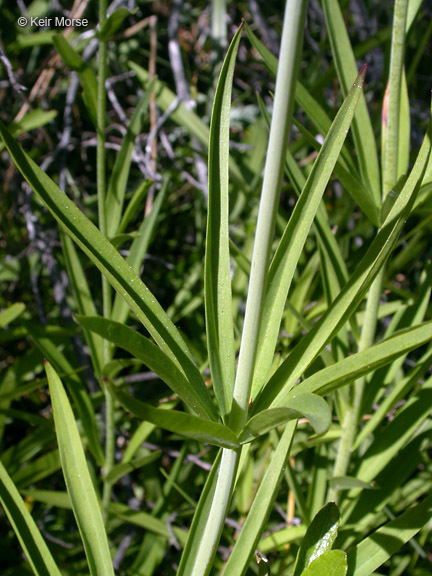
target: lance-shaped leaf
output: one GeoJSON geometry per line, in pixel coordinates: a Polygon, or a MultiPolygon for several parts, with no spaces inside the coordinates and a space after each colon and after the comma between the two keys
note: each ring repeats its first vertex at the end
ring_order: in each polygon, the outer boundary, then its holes
{"type": "Polygon", "coordinates": [[[207,339],[210,367],[214,391],[223,417],[230,411],[235,375],[235,357],[233,329],[229,239],[229,196],[228,192],[229,176],[229,125],[232,85],[235,62],[241,35],[241,27],[233,38],[222,67],[215,95],[211,120],[208,162],[208,190],[209,194],[205,262],[205,300],[207,339]]]}
{"type": "Polygon", "coordinates": [[[254,377],[258,382],[258,387],[264,383],[268,376],[279,332],[280,323],[288,292],[301,254],[321,201],[322,196],[327,185],[348,132],[360,94],[363,83],[365,71],[364,67],[352,87],[350,92],[338,113],[331,127],[295,207],[281,240],[270,267],[267,292],[265,298],[260,334],[257,360],[254,377]]]}
{"type": "Polygon", "coordinates": [[[431,148],[431,122],[429,122],[427,132],[413,168],[403,188],[379,232],[342,291],[329,309],[294,349],[289,356],[270,379],[254,406],[255,412],[259,412],[274,402],[279,393],[276,405],[281,406],[285,405],[288,398],[292,396],[291,390],[295,385],[297,380],[356,309],[362,300],[367,290],[382,267],[393,249],[401,231],[414,203],[418,189],[418,185],[421,181],[431,148]]]}
{"type": "Polygon", "coordinates": [[[172,410],[162,410],[137,400],[133,396],[114,386],[108,382],[107,385],[110,391],[113,395],[122,405],[127,410],[136,416],[153,424],[167,430],[185,437],[227,448],[239,448],[238,438],[232,430],[221,424],[214,422],[183,412],[172,410]]]}
{"type": "Polygon", "coordinates": [[[410,351],[432,340],[432,321],[419,326],[402,331],[364,351],[354,354],[335,364],[317,372],[299,384],[295,389],[296,396],[305,393],[316,393],[322,395],[328,394],[341,387],[405,355],[410,351]]]}
{"type": "Polygon", "coordinates": [[[293,576],[300,576],[305,569],[317,558],[331,549],[336,538],[340,519],[339,511],[337,507],[334,503],[328,503],[317,514],[310,525],[302,542],[297,558],[294,571],[293,576]]]}
{"type": "Polygon", "coordinates": [[[98,316],[88,317],[77,316],[77,320],[83,327],[96,333],[117,346],[126,350],[144,363],[148,368],[154,372],[198,415],[208,417],[208,412],[202,402],[203,393],[207,393],[204,384],[197,389],[195,384],[188,381],[184,374],[169,357],[150,340],[127,326],[98,316]]]}
{"type": "Polygon", "coordinates": [[[120,293],[160,347],[185,374],[187,378],[202,390],[202,399],[208,413],[217,419],[217,414],[208,392],[205,388],[202,377],[183,338],[154,296],[112,245],[45,173],[36,165],[11,136],[5,125],[0,120],[0,133],[6,146],[16,165],[26,180],[56,219],[104,275],[116,291],[120,293]]]}
{"type": "Polygon", "coordinates": [[[114,576],[110,552],[99,503],[87,465],[81,440],[72,409],[62,384],[57,374],[50,364],[46,361],[45,368],[49,385],[61,463],[67,489],[83,543],[89,566],[91,576],[114,576]]]}
{"type": "Polygon", "coordinates": [[[0,461],[0,502],[17,536],[28,561],[33,571],[36,576],[62,576],[53,559],[49,549],[41,535],[37,526],[21,497],[15,485],[11,479],[2,463],[0,461]]]}
{"type": "Polygon", "coordinates": [[[267,409],[252,417],[247,423],[240,435],[240,443],[243,444],[249,442],[275,428],[291,420],[295,420],[302,417],[307,418],[317,434],[323,434],[329,428],[331,421],[331,412],[326,402],[319,396],[312,394],[303,394],[299,396],[291,398],[285,407],[267,409]]]}

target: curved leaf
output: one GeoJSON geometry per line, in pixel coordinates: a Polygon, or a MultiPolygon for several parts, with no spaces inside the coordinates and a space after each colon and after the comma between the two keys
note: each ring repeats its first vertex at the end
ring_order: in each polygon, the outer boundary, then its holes
{"type": "Polygon", "coordinates": [[[120,323],[97,316],[89,317],[77,316],[76,318],[83,327],[96,333],[117,346],[129,352],[145,364],[148,368],[154,372],[199,416],[208,417],[209,413],[202,398],[208,394],[203,383],[198,389],[195,383],[190,383],[172,360],[150,340],[134,330],[120,323]]]}
{"type": "Polygon", "coordinates": [[[341,550],[332,550],[325,552],[317,558],[302,572],[301,576],[324,576],[346,576],[348,567],[346,553],[341,550]]]}
{"type": "Polygon", "coordinates": [[[339,511],[337,507],[334,503],[328,503],[317,514],[310,525],[302,542],[297,558],[294,571],[293,576],[300,576],[305,569],[317,558],[331,549],[336,538],[340,519],[339,511]]]}
{"type": "Polygon", "coordinates": [[[312,394],[303,394],[299,396],[291,398],[285,407],[277,408],[272,408],[265,410],[254,416],[249,420],[240,435],[240,443],[243,444],[249,442],[275,428],[291,420],[295,420],[302,417],[307,418],[315,430],[316,434],[322,434],[329,428],[331,421],[331,412],[326,402],[319,396],[312,394]]]}
{"type": "MultiPolygon", "coordinates": [[[[104,275],[115,289],[120,293],[158,344],[172,360],[183,370],[189,381],[194,382],[197,387],[204,387],[202,377],[183,338],[150,291],[112,245],[45,173],[36,165],[11,136],[5,125],[0,120],[0,134],[15,163],[28,183],[38,195],[56,219],[73,239],[83,250],[104,275]]],[[[206,389],[203,398],[206,408],[213,418],[217,419],[217,414],[206,389]]]]}
{"type": "Polygon", "coordinates": [[[238,438],[231,429],[221,424],[209,421],[187,413],[174,410],[165,410],[159,409],[139,401],[129,394],[112,385],[107,382],[107,387],[113,395],[122,405],[126,409],[139,418],[152,423],[162,428],[185,437],[227,448],[239,448],[238,438]]]}
{"type": "Polygon", "coordinates": [[[88,468],[76,422],[67,395],[57,374],[50,364],[46,361],[45,368],[49,385],[61,463],[67,489],[84,546],[89,566],[91,576],[114,576],[110,552],[99,503],[88,468]]]}

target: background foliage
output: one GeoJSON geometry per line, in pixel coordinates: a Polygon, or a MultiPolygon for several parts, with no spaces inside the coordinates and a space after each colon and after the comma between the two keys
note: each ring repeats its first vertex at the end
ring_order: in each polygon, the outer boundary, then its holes
{"type": "MultiPolygon", "coordinates": [[[[110,10],[124,6],[130,10],[107,41],[106,165],[109,178],[125,136],[129,134],[130,174],[120,172],[129,160],[118,163],[117,183],[124,181],[126,206],[134,198],[127,221],[111,241],[127,257],[136,238],[142,238],[140,274],[185,339],[210,386],[203,291],[208,188],[207,183],[208,129],[217,79],[228,44],[243,19],[273,54],[278,55],[283,12],[280,1],[227,3],[226,29],[217,29],[217,2],[174,2],[114,2],[110,10]]],[[[96,421],[87,425],[79,401],[72,397],[92,481],[101,493],[103,454],[98,452],[107,432],[101,378],[126,386],[136,399],[171,409],[178,402],[169,387],[147,367],[122,350],[99,375],[88,353],[95,341],[72,317],[80,311],[64,238],[50,214],[22,178],[1,143],[0,310],[10,310],[0,317],[0,460],[15,483],[63,575],[88,573],[84,551],[66,493],[43,360],[48,357],[68,389],[80,389],[96,421]],[[90,429],[97,431],[93,444],[90,429]]],[[[350,466],[342,480],[330,482],[350,389],[331,396],[333,423],[325,436],[313,437],[309,422],[301,418],[276,498],[247,574],[290,574],[307,527],[326,501],[328,490],[337,498],[343,520],[336,547],[345,550],[422,500],[431,490],[430,427],[430,336],[409,336],[404,354],[385,367],[378,366],[367,375],[361,421],[350,466]],[[369,448],[377,438],[384,438],[376,454],[369,448]]],[[[66,192],[91,221],[98,222],[96,136],[91,110],[91,70],[97,71],[97,45],[91,37],[99,19],[97,2],[0,3],[1,66],[0,71],[1,117],[30,157],[66,192]],[[82,10],[90,24],[88,29],[19,28],[17,21],[22,14],[52,17],[82,10]],[[63,33],[86,62],[75,66],[57,34],[63,33]]],[[[175,574],[194,511],[218,448],[169,432],[137,418],[115,404],[115,466],[110,470],[112,493],[105,519],[114,567],[117,574],[175,574]]],[[[272,112],[274,76],[244,33],[233,78],[230,142],[230,221],[234,333],[237,349],[240,340],[268,132],[265,110],[272,112]]],[[[374,342],[431,320],[430,295],[431,222],[430,193],[432,171],[428,165],[416,205],[389,260],[384,275],[374,342]]],[[[381,153],[382,108],[390,63],[393,3],[353,0],[339,2],[359,67],[368,64],[364,90],[377,147],[381,153]]],[[[305,242],[281,325],[274,367],[291,352],[341,290],[314,232],[305,242]]],[[[405,66],[411,126],[400,134],[399,147],[412,167],[426,130],[430,107],[431,10],[424,1],[406,38],[405,66]]],[[[332,120],[343,101],[321,2],[309,1],[299,79],[332,120]]],[[[337,171],[323,194],[326,213],[348,275],[352,274],[376,235],[376,226],[352,198],[337,171]]],[[[261,480],[279,442],[282,429],[274,430],[251,444],[240,474],[213,570],[218,574],[231,553],[261,480]]],[[[425,512],[424,526],[413,540],[408,533],[377,574],[429,574],[431,569],[430,513],[425,512]]],[[[309,175],[317,154],[315,136],[322,136],[304,107],[296,105],[289,149],[300,168],[300,181],[309,175]]],[[[305,378],[357,351],[358,327],[364,323],[364,300],[355,316],[306,371],[305,378]]],[[[0,570],[3,575],[31,573],[8,519],[0,510],[0,570]]],[[[274,247],[281,236],[298,197],[292,178],[283,180],[274,247]]],[[[100,273],[82,253],[77,252],[97,313],[102,314],[103,300],[100,273]]],[[[149,336],[132,313],[126,324],[149,336]]],[[[357,162],[351,134],[344,150],[357,162]]],[[[408,520],[395,530],[396,536],[409,526],[408,520]]]]}

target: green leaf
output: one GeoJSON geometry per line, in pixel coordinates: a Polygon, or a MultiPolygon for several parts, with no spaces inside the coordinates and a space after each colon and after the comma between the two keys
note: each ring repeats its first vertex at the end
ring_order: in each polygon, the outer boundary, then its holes
{"type": "Polygon", "coordinates": [[[63,472],[67,489],[84,546],[91,576],[105,576],[114,575],[108,542],[103,522],[99,503],[87,465],[78,430],[70,404],[62,384],[55,371],[50,364],[46,363],[45,368],[49,384],[57,437],[63,472]]]}
{"type": "Polygon", "coordinates": [[[354,475],[358,478],[366,482],[372,481],[377,475],[396,455],[412,436],[420,425],[428,415],[432,408],[432,377],[429,377],[419,390],[409,399],[399,411],[391,422],[376,437],[374,441],[368,449],[363,455],[358,465],[356,466],[354,475]]]}
{"type": "MultiPolygon", "coordinates": [[[[166,179],[161,189],[153,203],[150,212],[144,219],[138,231],[138,235],[131,244],[127,258],[127,263],[136,274],[140,275],[142,266],[150,243],[155,231],[158,218],[162,205],[166,196],[170,180],[166,179]]],[[[112,319],[122,323],[126,322],[129,310],[126,302],[119,293],[117,293],[114,302],[112,314],[112,319]]]]}
{"type": "MultiPolygon", "coordinates": [[[[35,164],[10,135],[4,124],[0,122],[0,133],[15,163],[29,184],[38,195],[56,219],[106,277],[114,288],[122,295],[139,319],[164,351],[184,372],[189,381],[194,383],[195,387],[203,387],[203,379],[184,340],[153,295],[106,238],[100,232],[68,198],[61,191],[47,175],[35,164]]],[[[203,397],[206,409],[213,419],[217,419],[217,414],[208,392],[204,387],[203,397]]]]}
{"type": "Polygon", "coordinates": [[[151,341],[132,329],[118,322],[111,321],[101,317],[84,317],[78,316],[77,320],[84,327],[100,335],[105,339],[126,350],[144,363],[149,369],[153,371],[199,416],[208,417],[211,413],[207,410],[205,398],[208,393],[203,382],[198,389],[195,384],[188,381],[183,373],[170,358],[151,341]]]}
{"type": "Polygon", "coordinates": [[[150,187],[154,182],[151,180],[145,180],[136,190],[123,213],[121,221],[117,231],[119,235],[120,234],[125,232],[127,227],[131,220],[135,217],[141,206],[147,192],[150,187]]]}
{"type": "Polygon", "coordinates": [[[99,32],[99,36],[101,40],[105,41],[115,34],[122,24],[125,19],[134,13],[124,7],[120,7],[111,14],[107,19],[99,32]]]}
{"type": "Polygon", "coordinates": [[[295,386],[296,382],[325,346],[333,337],[356,309],[362,300],[366,292],[396,244],[399,235],[412,208],[431,148],[430,134],[431,130],[431,121],[416,161],[403,189],[394,204],[388,216],[374,240],[347,283],[333,304],[293,350],[287,360],[282,364],[269,381],[254,406],[254,413],[258,412],[272,404],[278,395],[276,406],[284,406],[288,398],[292,396],[291,389],[295,386]]]}
{"type": "MultiPolygon", "coordinates": [[[[60,235],[63,251],[65,263],[74,297],[74,300],[78,313],[82,315],[96,315],[96,309],[82,264],[72,239],[61,230],[60,235]]],[[[85,339],[89,347],[93,366],[96,374],[100,375],[103,364],[103,340],[96,334],[84,330],[85,339]]]]}
{"type": "Polygon", "coordinates": [[[291,420],[295,420],[302,417],[307,418],[317,434],[323,434],[329,428],[331,421],[331,412],[326,402],[318,396],[311,394],[305,394],[291,399],[285,407],[279,408],[270,408],[252,417],[247,423],[240,435],[240,443],[243,444],[249,442],[275,428],[291,420]]]}
{"type": "Polygon", "coordinates": [[[432,340],[432,321],[422,325],[396,333],[391,337],[361,352],[349,356],[337,363],[317,372],[296,386],[295,391],[296,395],[307,393],[316,393],[322,395],[328,394],[343,386],[344,386],[373,371],[392,362],[396,359],[405,355],[410,351],[432,340]]]}
{"type": "Polygon", "coordinates": [[[0,312],[0,328],[3,328],[11,323],[23,313],[26,307],[24,303],[14,303],[4,310],[0,312]]]}
{"type": "Polygon", "coordinates": [[[394,520],[389,522],[380,528],[356,546],[348,550],[348,576],[369,576],[381,566],[407,542],[417,534],[425,524],[429,522],[432,515],[432,495],[430,495],[421,502],[404,513],[394,520]]]}
{"type": "Polygon", "coordinates": [[[2,463],[0,461],[0,502],[19,540],[20,544],[33,571],[36,576],[62,576],[51,555],[50,551],[41,535],[37,526],[29,512],[18,491],[8,474],[2,463]]]}
{"type": "Polygon", "coordinates": [[[144,112],[148,106],[150,95],[149,89],[139,101],[133,115],[130,120],[119,151],[116,156],[109,183],[106,198],[107,237],[111,238],[117,235],[122,215],[124,200],[130,169],[135,140],[140,133],[142,125],[142,117],[144,112]]]}
{"type": "Polygon", "coordinates": [[[99,464],[104,464],[104,456],[100,444],[99,434],[96,424],[94,409],[88,391],[77,374],[72,366],[62,352],[58,349],[53,341],[48,336],[41,327],[33,323],[27,323],[26,328],[28,333],[44,356],[54,365],[56,369],[64,374],[64,378],[75,404],[92,452],[99,464]]]}
{"type": "MultiPolygon", "coordinates": [[[[360,96],[356,113],[353,122],[353,135],[357,153],[360,170],[365,188],[365,193],[371,194],[375,204],[379,206],[381,201],[381,195],[379,165],[375,138],[364,95],[360,96]]],[[[323,6],[327,29],[329,36],[337,72],[343,95],[347,94],[353,80],[357,73],[357,65],[338,0],[323,0],[323,6]]]]}
{"type": "Polygon", "coordinates": [[[294,571],[292,576],[300,576],[305,569],[317,558],[331,549],[336,538],[340,519],[338,507],[333,503],[328,503],[317,514],[310,525],[302,542],[297,558],[294,571]]]}
{"type": "Polygon", "coordinates": [[[155,451],[148,455],[120,464],[114,466],[106,477],[106,482],[113,484],[118,480],[124,476],[149,464],[153,462],[161,457],[161,451],[155,451]]]}
{"type": "Polygon", "coordinates": [[[95,127],[97,128],[97,82],[95,74],[91,68],[68,42],[63,35],[55,35],[53,38],[53,43],[57,51],[66,65],[73,71],[77,71],[83,90],[83,99],[90,117],[95,127]]]}
{"type": "Polygon", "coordinates": [[[362,70],[337,115],[331,127],[285,230],[270,267],[268,279],[268,287],[265,297],[263,313],[259,339],[259,345],[254,377],[257,381],[253,387],[259,389],[267,380],[279,332],[282,314],[294,274],[305,243],[330,177],[349,129],[360,94],[365,71],[362,70]]]}
{"type": "Polygon", "coordinates": [[[152,423],[162,428],[185,437],[227,448],[238,448],[239,444],[238,439],[232,430],[225,426],[216,422],[212,422],[187,413],[173,410],[163,410],[139,401],[129,394],[114,386],[108,382],[107,386],[112,394],[122,405],[125,409],[129,411],[137,417],[152,423]]]}
{"type": "Polygon", "coordinates": [[[229,227],[229,125],[232,85],[236,57],[241,36],[242,28],[240,28],[232,40],[221,70],[216,90],[212,111],[208,155],[209,192],[205,261],[205,299],[207,343],[213,388],[223,417],[230,412],[232,402],[235,373],[235,356],[232,311],[232,299],[230,273],[229,227]]]}
{"type": "Polygon", "coordinates": [[[301,574],[301,576],[346,576],[348,567],[346,554],[341,550],[330,550],[325,552],[313,561],[301,574]]]}

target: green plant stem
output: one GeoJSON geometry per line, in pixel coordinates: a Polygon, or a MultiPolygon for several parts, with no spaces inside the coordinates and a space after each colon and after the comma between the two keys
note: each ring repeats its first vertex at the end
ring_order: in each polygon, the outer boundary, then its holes
{"type": "Polygon", "coordinates": [[[285,157],[294,103],[295,86],[301,51],[307,0],[287,0],[275,92],[274,106],[269,137],[261,198],[256,230],[244,324],[240,349],[237,374],[234,388],[231,424],[234,430],[240,430],[246,423],[259,335],[266,288],[271,249],[284,167],[285,157]]]}
{"type": "MultiPolygon", "coordinates": [[[[358,424],[360,419],[363,394],[365,383],[365,378],[361,378],[352,385],[350,390],[351,396],[344,420],[342,434],[333,471],[333,477],[345,476],[349,466],[352,450],[357,432],[358,424]]],[[[358,350],[360,352],[370,347],[373,343],[376,327],[380,301],[383,273],[381,270],[372,284],[368,295],[364,319],[358,350]]],[[[330,488],[327,501],[337,501],[337,491],[330,488]]]]}
{"type": "MultiPolygon", "coordinates": [[[[98,222],[100,231],[106,235],[107,230],[105,201],[106,191],[106,172],[105,139],[106,93],[105,87],[107,68],[107,45],[105,39],[100,38],[98,54],[98,82],[97,105],[97,185],[98,211],[98,222]]],[[[114,413],[113,400],[108,390],[105,387],[105,476],[109,474],[114,464],[114,451],[115,447],[114,428],[114,413]]],[[[103,312],[104,318],[109,318],[111,314],[111,289],[108,281],[103,275],[102,280],[103,312]]],[[[103,489],[102,504],[103,517],[106,521],[108,507],[111,496],[112,485],[105,481],[103,489]]],[[[99,30],[101,30],[106,20],[107,0],[99,0],[99,30]]],[[[104,348],[103,359],[106,364],[110,358],[110,343],[104,339],[104,348]]]]}
{"type": "Polygon", "coordinates": [[[387,110],[385,111],[386,119],[383,123],[384,137],[383,164],[383,197],[384,199],[397,181],[399,176],[398,171],[399,124],[401,95],[402,87],[402,78],[405,44],[405,34],[408,0],[396,0],[394,11],[392,40],[389,79],[388,82],[388,93],[387,110]]]}
{"type": "MultiPolygon", "coordinates": [[[[263,186],[258,218],[245,318],[237,376],[235,383],[233,409],[230,415],[230,424],[236,432],[242,429],[247,420],[248,400],[250,393],[269,263],[272,240],[284,167],[285,157],[294,102],[294,91],[300,59],[307,0],[287,0],[282,34],[281,53],[276,83],[274,110],[270,132],[263,186]]],[[[224,524],[233,491],[241,450],[236,451],[224,449],[218,474],[218,478],[210,510],[191,573],[194,576],[204,576],[209,573],[224,524]]]]}

